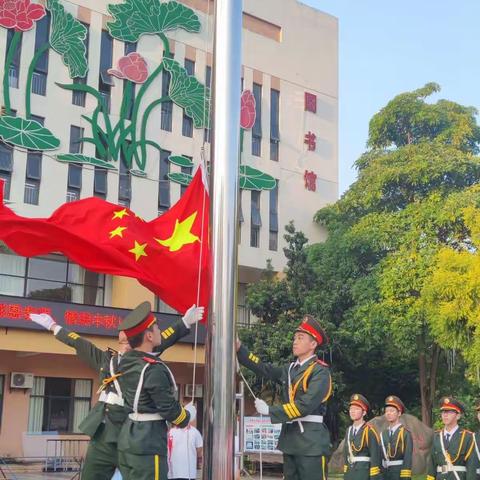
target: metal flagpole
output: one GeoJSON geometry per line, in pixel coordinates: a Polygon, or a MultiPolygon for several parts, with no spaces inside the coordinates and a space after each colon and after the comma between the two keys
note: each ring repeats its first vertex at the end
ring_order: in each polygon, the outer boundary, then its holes
{"type": "Polygon", "coordinates": [[[205,443],[205,460],[203,470],[203,480],[230,480],[234,478],[235,374],[236,369],[235,330],[237,276],[237,201],[239,166],[240,99],[242,14],[242,0],[215,0],[213,70],[213,123],[212,154],[213,184],[211,225],[213,260],[213,295],[208,329],[206,353],[206,387],[204,425],[205,443]]]}

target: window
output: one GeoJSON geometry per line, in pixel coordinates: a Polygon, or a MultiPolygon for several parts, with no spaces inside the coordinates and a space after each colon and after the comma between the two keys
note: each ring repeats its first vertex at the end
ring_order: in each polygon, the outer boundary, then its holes
{"type": "MultiPolygon", "coordinates": [[[[67,202],[79,200],[80,194],[82,183],[82,165],[80,164],[68,163],[68,170],[67,193],[66,198],[67,202]]],[[[70,126],[70,138],[69,153],[82,153],[83,149],[83,144],[80,139],[84,136],[84,128],[72,125],[70,126]]]]}
{"type": "Polygon", "coordinates": [[[92,389],[92,381],[87,379],[77,379],[50,377],[34,377],[34,384],[30,396],[28,426],[28,432],[80,433],[78,426],[89,412],[92,389]]]}
{"type": "Polygon", "coordinates": [[[251,313],[246,304],[246,300],[247,284],[238,283],[237,290],[237,324],[242,327],[246,327],[250,326],[251,322],[251,313]]]}
{"type": "Polygon", "coordinates": [[[5,199],[10,199],[11,178],[13,167],[13,147],[7,144],[0,140],[0,179],[4,180],[4,188],[3,195],[5,199]]]}
{"type": "Polygon", "coordinates": [[[261,192],[253,190],[251,192],[251,230],[250,247],[259,247],[260,228],[262,224],[261,220],[260,209],[260,196],[261,192]]]}
{"type": "Polygon", "coordinates": [[[255,98],[256,104],[256,117],[255,122],[252,129],[252,155],[257,156],[261,156],[261,142],[262,138],[261,117],[262,86],[258,84],[254,83],[253,86],[253,94],[255,98]]]}
{"type": "Polygon", "coordinates": [[[41,177],[42,163],[42,153],[29,151],[27,154],[26,177],[24,195],[24,203],[28,204],[37,205],[39,204],[39,193],[41,177]]]}
{"type": "Polygon", "coordinates": [[[106,71],[112,67],[113,40],[108,31],[102,30],[101,38],[100,57],[99,93],[103,97],[104,105],[107,112],[110,112],[110,105],[111,87],[115,85],[111,77],[106,71]]]}
{"type": "Polygon", "coordinates": [[[0,375],[0,426],[1,428],[2,418],[3,409],[4,389],[5,379],[5,375],[0,375]]]}
{"type": "MultiPolygon", "coordinates": [[[[135,93],[136,85],[134,82],[130,82],[130,86],[129,87],[131,90],[130,94],[130,98],[127,105],[125,106],[126,110],[126,117],[129,121],[131,119],[135,97],[135,93]]],[[[124,54],[125,56],[131,53],[136,52],[137,46],[137,42],[125,42],[124,47],[124,54]]],[[[125,96],[125,90],[127,87],[127,80],[123,80],[123,90],[125,96]]]]}
{"type": "Polygon", "coordinates": [[[243,190],[241,189],[240,188],[238,195],[238,219],[237,240],[237,244],[239,245],[241,244],[242,236],[242,223],[244,223],[244,218],[243,214],[242,201],[243,190]]]}
{"type": "MultiPolygon", "coordinates": [[[[36,94],[44,96],[46,95],[46,91],[49,59],[49,49],[47,48],[45,52],[39,58],[35,66],[33,74],[31,91],[36,94]]],[[[49,44],[50,24],[50,13],[48,12],[43,18],[36,23],[35,44],[35,53],[49,44]]]]}
{"type": "Polygon", "coordinates": [[[94,196],[96,196],[105,199],[107,195],[107,173],[108,175],[107,169],[100,167],[95,166],[94,173],[94,196]]]}
{"type": "Polygon", "coordinates": [[[124,152],[122,148],[121,154],[121,158],[119,164],[119,204],[128,207],[130,206],[131,196],[131,175],[130,171],[125,164],[124,152]]]}
{"type": "Polygon", "coordinates": [[[4,247],[0,252],[0,294],[26,297],[45,300],[52,300],[92,305],[104,305],[105,275],[89,271],[69,261],[65,257],[55,254],[30,258],[29,259],[11,254],[4,247]]]}
{"type": "MultiPolygon", "coordinates": [[[[75,106],[85,107],[86,97],[86,92],[78,91],[72,91],[72,104],[77,105],[75,106]]],[[[89,47],[89,25],[82,22],[83,25],[87,28],[87,32],[86,37],[84,41],[86,49],[86,58],[88,63],[89,47]]],[[[87,85],[87,75],[82,78],[74,78],[73,81],[74,84],[87,85]]]]}
{"type": "Polygon", "coordinates": [[[271,92],[271,101],[270,124],[270,159],[274,161],[279,161],[279,104],[280,92],[276,90],[272,89],[271,92]]]}
{"type": "Polygon", "coordinates": [[[71,124],[70,131],[70,138],[69,153],[83,153],[83,144],[81,140],[84,135],[84,128],[72,125],[71,124]]]}
{"type": "MultiPolygon", "coordinates": [[[[207,127],[205,127],[204,132],[204,142],[206,142],[210,143],[211,141],[211,109],[210,111],[210,115],[208,119],[207,120],[207,127]]],[[[211,89],[211,76],[212,70],[211,66],[206,66],[206,68],[205,85],[211,89]]]]}
{"type": "Polygon", "coordinates": [[[276,251],[278,250],[278,179],[276,185],[274,189],[270,190],[270,195],[269,218],[269,250],[276,251]]]}
{"type": "MultiPolygon", "coordinates": [[[[21,57],[22,40],[23,36],[20,36],[20,40],[18,41],[16,49],[13,55],[13,60],[10,66],[9,75],[9,86],[14,88],[18,88],[19,84],[20,63],[21,57]]],[[[7,33],[6,56],[8,53],[14,33],[15,33],[15,29],[8,29],[7,33]]]]}
{"type": "MultiPolygon", "coordinates": [[[[183,167],[182,165],[181,170],[181,172],[185,174],[190,175],[192,174],[192,167],[183,167]]],[[[181,185],[181,195],[182,197],[185,192],[185,191],[188,187],[185,185],[181,185]]],[[[183,155],[184,157],[189,159],[192,160],[192,157],[191,157],[184,155],[183,155]]]]}
{"type": "MultiPolygon", "coordinates": [[[[186,114],[185,109],[183,112],[182,135],[186,137],[193,137],[193,119],[186,114]]],[[[185,59],[184,65],[188,75],[195,75],[195,62],[189,59],[185,59]]]]}
{"type": "Polygon", "coordinates": [[[163,213],[170,208],[170,183],[168,178],[168,174],[170,170],[170,163],[168,158],[171,154],[171,151],[161,150],[160,154],[159,169],[159,189],[158,206],[159,214],[163,213]]]}
{"type": "MultiPolygon", "coordinates": [[[[173,101],[168,101],[161,104],[161,129],[165,131],[172,131],[172,123],[173,101]]],[[[170,83],[170,73],[164,69],[162,73],[162,98],[168,95],[170,83]]],[[[167,58],[173,58],[172,54],[167,58]]]]}
{"type": "Polygon", "coordinates": [[[158,297],[155,297],[155,310],[160,313],[173,314],[178,315],[179,313],[174,309],[164,302],[158,297]]]}

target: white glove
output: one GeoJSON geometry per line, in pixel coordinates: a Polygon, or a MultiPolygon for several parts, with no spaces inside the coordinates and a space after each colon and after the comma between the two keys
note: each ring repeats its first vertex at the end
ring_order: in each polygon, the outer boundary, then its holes
{"type": "Polygon", "coordinates": [[[196,323],[202,319],[204,314],[204,307],[198,307],[197,308],[195,304],[188,309],[182,318],[183,321],[187,328],[190,328],[190,326],[196,323]]]}
{"type": "Polygon", "coordinates": [[[190,417],[189,422],[191,422],[195,420],[197,411],[195,406],[190,402],[184,407],[186,411],[187,411],[190,413],[190,417]]]}
{"type": "Polygon", "coordinates": [[[265,401],[261,399],[257,398],[256,400],[255,398],[255,407],[258,413],[262,415],[269,415],[269,407],[265,401]]]}
{"type": "Polygon", "coordinates": [[[31,313],[33,314],[29,314],[31,320],[35,323],[41,326],[47,330],[52,330],[56,323],[53,318],[49,315],[45,313],[39,314],[35,314],[31,313]]]}

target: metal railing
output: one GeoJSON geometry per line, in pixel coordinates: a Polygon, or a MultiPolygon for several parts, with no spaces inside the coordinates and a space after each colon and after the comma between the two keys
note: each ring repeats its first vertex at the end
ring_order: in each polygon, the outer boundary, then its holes
{"type": "Polygon", "coordinates": [[[43,470],[47,472],[76,472],[78,473],[71,478],[79,478],[89,439],[47,439],[46,444],[46,451],[44,468],[43,470]]]}

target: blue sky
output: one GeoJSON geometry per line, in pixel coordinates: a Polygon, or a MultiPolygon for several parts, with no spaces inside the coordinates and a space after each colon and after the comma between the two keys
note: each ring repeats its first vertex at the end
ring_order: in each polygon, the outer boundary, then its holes
{"type": "Polygon", "coordinates": [[[370,118],[392,98],[399,93],[415,89],[431,81],[438,82],[443,90],[432,98],[434,102],[439,98],[445,98],[466,105],[480,107],[480,0],[403,0],[300,0],[305,3],[339,18],[339,90],[340,104],[339,169],[340,193],[344,192],[355,179],[356,173],[351,165],[365,149],[370,118]]]}

